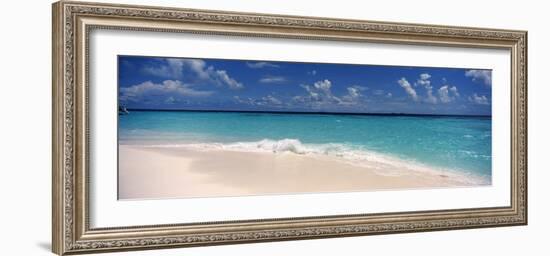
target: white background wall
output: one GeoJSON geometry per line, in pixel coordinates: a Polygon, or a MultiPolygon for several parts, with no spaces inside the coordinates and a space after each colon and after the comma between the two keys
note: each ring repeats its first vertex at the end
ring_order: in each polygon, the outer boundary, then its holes
{"type": "MultiPolygon", "coordinates": [[[[510,254],[547,255],[549,250],[544,243],[550,241],[547,228],[550,228],[550,180],[545,143],[549,142],[550,123],[548,119],[550,107],[547,97],[550,91],[546,76],[547,60],[550,56],[550,34],[544,24],[550,23],[544,1],[481,1],[469,0],[451,1],[407,0],[361,1],[342,0],[334,1],[305,0],[219,1],[212,0],[190,1],[185,0],[175,1],[119,0],[115,2],[254,12],[319,16],[390,21],[516,29],[529,30],[529,225],[521,227],[497,228],[346,238],[251,244],[124,253],[110,255],[333,255],[378,255],[382,254],[395,255],[403,254],[410,255],[506,255],[510,254]]],[[[0,221],[1,255],[50,255],[50,240],[51,138],[50,134],[51,74],[51,53],[50,48],[51,26],[50,1],[37,0],[33,1],[7,1],[2,4],[0,51],[0,109],[1,113],[0,134],[0,194],[1,200],[0,221]]],[[[114,2],[110,0],[99,0],[103,2],[114,2]]]]}

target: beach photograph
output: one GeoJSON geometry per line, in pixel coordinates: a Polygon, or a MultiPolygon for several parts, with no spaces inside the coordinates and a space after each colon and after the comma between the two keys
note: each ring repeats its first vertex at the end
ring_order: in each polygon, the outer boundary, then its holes
{"type": "Polygon", "coordinates": [[[337,63],[322,63],[120,55],[118,61],[118,199],[124,200],[277,195],[419,189],[454,188],[488,186],[492,185],[492,165],[491,70],[465,68],[392,66],[337,63]]]}

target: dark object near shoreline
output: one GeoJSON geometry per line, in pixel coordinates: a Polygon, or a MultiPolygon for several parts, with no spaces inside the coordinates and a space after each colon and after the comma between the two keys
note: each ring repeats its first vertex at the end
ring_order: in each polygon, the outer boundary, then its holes
{"type": "Polygon", "coordinates": [[[119,106],[118,110],[118,114],[121,115],[126,115],[130,113],[126,108],[127,107],[121,106],[119,106]]]}

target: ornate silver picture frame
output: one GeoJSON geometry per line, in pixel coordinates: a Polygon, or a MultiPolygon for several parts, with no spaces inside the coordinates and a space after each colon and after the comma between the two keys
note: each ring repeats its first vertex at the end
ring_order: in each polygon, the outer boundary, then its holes
{"type": "Polygon", "coordinates": [[[69,254],[163,248],[306,239],[460,229],[521,225],[527,225],[527,31],[474,28],[307,17],[139,6],[60,1],[53,4],[53,51],[52,70],[53,74],[52,195],[53,199],[52,240],[53,251],[60,255],[69,254]],[[90,180],[90,97],[99,96],[90,94],[90,32],[99,30],[156,32],[160,38],[166,33],[187,33],[201,35],[218,35],[257,38],[299,39],[307,41],[348,42],[484,49],[502,49],[510,52],[509,99],[502,99],[510,103],[510,146],[509,195],[509,205],[471,208],[327,215],[320,212],[314,216],[178,223],[147,225],[96,227],[90,226],[94,204],[90,189],[96,180],[90,180]]]}

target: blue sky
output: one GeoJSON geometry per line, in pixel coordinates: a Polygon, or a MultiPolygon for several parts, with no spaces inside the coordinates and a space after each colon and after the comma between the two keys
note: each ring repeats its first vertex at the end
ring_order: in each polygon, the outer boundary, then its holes
{"type": "Polygon", "coordinates": [[[236,60],[119,56],[119,103],[129,108],[152,109],[225,110],[290,111],[336,112],[386,113],[482,115],[491,115],[491,71],[456,68],[412,67],[288,62],[236,60]]]}

